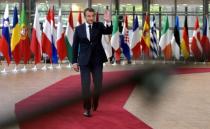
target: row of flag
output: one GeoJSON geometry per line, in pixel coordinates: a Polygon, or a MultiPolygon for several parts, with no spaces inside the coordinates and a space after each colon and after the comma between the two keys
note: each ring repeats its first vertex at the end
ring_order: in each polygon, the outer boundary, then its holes
{"type": "MultiPolygon", "coordinates": [[[[165,17],[163,23],[163,27],[161,31],[161,36],[159,41],[157,36],[157,32],[155,18],[153,14],[151,25],[150,20],[148,15],[146,15],[142,33],[140,37],[140,32],[138,18],[136,15],[133,21],[132,33],[130,39],[129,39],[128,35],[125,31],[121,34],[124,36],[124,42],[128,44],[129,48],[127,51],[131,51],[133,59],[139,59],[142,54],[146,57],[157,59],[162,54],[165,60],[170,60],[174,58],[178,61],[182,55],[186,61],[190,56],[191,51],[196,60],[200,61],[203,60],[210,60],[210,51],[209,30],[208,17],[205,16],[202,37],[201,35],[198,17],[196,18],[192,40],[190,45],[188,30],[188,25],[187,16],[185,16],[184,25],[182,35],[180,33],[179,18],[180,17],[176,16],[175,23],[173,31],[169,29],[169,23],[168,16],[165,17]]],[[[111,43],[114,49],[117,54],[116,59],[118,59],[120,54],[120,49],[124,51],[126,49],[122,47],[122,40],[118,40],[114,35],[119,35],[116,30],[118,25],[116,15],[113,20],[113,31],[111,43]]],[[[123,30],[128,30],[127,16],[125,16],[123,30]]],[[[130,57],[128,55],[124,54],[126,57],[130,57]]]]}
{"type": "Polygon", "coordinates": [[[168,17],[165,18],[164,26],[162,32],[162,34],[160,40],[160,44],[159,42],[162,51],[164,52],[165,59],[167,60],[173,58],[171,57],[175,57],[178,61],[180,58],[182,54],[185,60],[187,60],[190,56],[190,51],[192,51],[192,53],[196,60],[209,60],[210,58],[210,51],[209,33],[209,28],[207,16],[206,18],[205,16],[202,36],[201,35],[198,17],[196,17],[196,19],[194,27],[193,35],[191,43],[191,46],[190,44],[188,30],[188,25],[187,16],[185,16],[184,25],[184,27],[182,33],[182,37],[180,37],[180,34],[179,29],[180,31],[179,22],[179,18],[180,17],[176,16],[174,29],[173,32],[170,32],[169,28],[169,24],[168,17]]]}
{"type": "MultiPolygon", "coordinates": [[[[145,16],[145,20],[143,28],[142,35],[140,35],[140,31],[138,19],[137,14],[134,18],[131,36],[129,36],[128,21],[127,15],[124,16],[124,20],[123,29],[122,33],[119,32],[119,21],[117,14],[113,16],[112,22],[113,28],[111,37],[111,41],[108,35],[102,35],[102,43],[105,51],[108,58],[112,56],[114,51],[115,59],[120,61],[121,53],[129,60],[131,60],[131,54],[134,60],[139,59],[142,54],[148,57],[158,58],[162,52],[165,60],[171,60],[173,57],[179,60],[182,54],[185,59],[188,59],[190,55],[190,48],[193,53],[194,57],[199,60],[204,58],[209,60],[210,56],[209,29],[207,17],[205,17],[204,22],[203,33],[201,37],[199,24],[198,17],[196,17],[195,25],[193,34],[191,48],[189,45],[189,38],[187,20],[187,15],[185,18],[184,24],[184,28],[182,33],[182,37],[180,37],[179,17],[176,15],[174,29],[172,32],[169,28],[169,21],[167,15],[165,18],[163,24],[163,28],[161,32],[160,42],[157,37],[157,31],[155,17],[153,14],[151,25],[150,20],[148,15],[145,16]]],[[[43,53],[47,54],[50,59],[51,63],[58,63],[58,59],[63,60],[67,57],[70,63],[72,60],[72,48],[74,28],[72,10],[70,10],[66,29],[65,32],[63,28],[62,17],[62,13],[60,8],[58,16],[57,28],[55,25],[55,18],[54,6],[50,7],[47,13],[45,21],[43,25],[43,31],[40,30],[39,17],[38,8],[36,8],[32,32],[31,39],[30,39],[28,34],[29,32],[28,28],[26,12],[24,8],[22,8],[20,19],[20,23],[18,20],[18,12],[16,7],[14,7],[13,16],[12,35],[10,39],[9,20],[9,9],[7,4],[5,11],[3,20],[2,35],[0,43],[0,50],[7,61],[9,65],[11,60],[12,56],[16,64],[19,64],[22,59],[25,65],[28,62],[33,52],[35,64],[40,63],[43,53]]],[[[80,10],[78,17],[77,24],[78,25],[82,24],[82,15],[80,10]]],[[[105,10],[104,15],[110,15],[109,10],[105,10]]],[[[97,11],[96,16],[96,21],[99,22],[99,15],[97,11]]]]}
{"type": "Polygon", "coordinates": [[[14,7],[13,20],[13,22],[12,29],[13,27],[11,39],[10,37],[9,22],[9,9],[7,4],[6,6],[3,19],[2,36],[0,42],[0,50],[5,58],[8,64],[10,64],[11,59],[13,55],[13,57],[16,64],[20,64],[19,63],[22,58],[25,64],[26,64],[30,58],[31,54],[30,47],[30,39],[28,33],[27,21],[26,12],[24,8],[22,9],[20,18],[20,22],[18,22],[18,12],[16,7],[14,7]]]}
{"type": "MultiPolygon", "coordinates": [[[[6,6],[3,20],[2,35],[0,42],[0,51],[3,55],[9,65],[13,56],[15,64],[18,65],[22,59],[24,62],[24,64],[27,64],[33,52],[35,64],[41,63],[41,58],[43,53],[47,54],[50,59],[51,63],[58,63],[58,59],[62,60],[67,57],[70,62],[72,62],[72,48],[74,28],[73,19],[73,14],[71,10],[68,18],[67,27],[64,32],[62,21],[62,16],[61,9],[59,10],[57,26],[56,28],[55,23],[55,18],[54,20],[55,15],[53,6],[48,10],[45,21],[43,25],[43,32],[40,28],[38,8],[36,8],[33,26],[32,30],[31,39],[30,39],[28,34],[29,32],[27,21],[26,11],[23,6],[20,17],[20,23],[18,20],[18,12],[16,7],[14,7],[13,15],[12,34],[10,38],[9,19],[9,9],[7,4],[6,6]]],[[[78,17],[78,21],[77,25],[82,24],[82,16],[80,10],[78,17]]]]}

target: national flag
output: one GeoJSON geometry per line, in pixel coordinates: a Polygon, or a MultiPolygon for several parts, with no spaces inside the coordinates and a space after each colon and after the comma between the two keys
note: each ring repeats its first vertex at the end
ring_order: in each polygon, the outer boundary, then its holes
{"type": "Polygon", "coordinates": [[[13,23],[12,28],[13,28],[12,32],[11,41],[11,50],[14,60],[17,66],[18,63],[19,65],[20,59],[21,61],[20,48],[20,33],[21,31],[20,26],[18,22],[18,13],[16,5],[14,8],[13,15],[13,23]]]}
{"type": "Polygon", "coordinates": [[[203,50],[203,54],[206,61],[207,60],[210,58],[210,47],[209,36],[208,38],[209,34],[209,25],[207,17],[207,15],[204,20],[203,29],[203,35],[201,41],[202,46],[203,50]]]}
{"type": "Polygon", "coordinates": [[[52,53],[52,63],[58,63],[58,58],[57,54],[56,43],[55,44],[56,40],[56,30],[54,16],[55,18],[54,5],[51,9],[51,18],[50,16],[51,20],[51,39],[52,53]]]}
{"type": "Polygon", "coordinates": [[[124,39],[124,35],[120,35],[120,45],[122,49],[122,52],[126,58],[126,59],[130,61],[131,59],[130,49],[128,44],[126,43],[124,39]]]}
{"type": "Polygon", "coordinates": [[[51,38],[51,9],[49,9],[44,23],[43,26],[42,41],[42,49],[43,53],[46,53],[49,57],[52,62],[52,53],[51,38]]]}
{"type": "Polygon", "coordinates": [[[57,50],[59,57],[61,61],[67,56],[67,51],[65,42],[65,38],[64,33],[65,33],[63,29],[62,18],[61,9],[59,9],[58,21],[57,28],[57,38],[56,42],[57,46],[57,50]]]}
{"type": "Polygon", "coordinates": [[[138,59],[139,58],[141,54],[140,39],[140,34],[139,25],[138,18],[136,15],[133,23],[132,33],[130,43],[130,48],[132,51],[133,57],[134,59],[138,59]]]}
{"type": "Polygon", "coordinates": [[[126,14],[125,17],[123,27],[122,33],[124,36],[124,42],[128,44],[130,44],[129,37],[128,23],[128,17],[126,14]]]}
{"type": "Polygon", "coordinates": [[[99,12],[97,10],[96,15],[96,22],[99,22],[99,12]]]}
{"type": "Polygon", "coordinates": [[[43,53],[46,53],[49,57],[51,61],[51,63],[58,63],[57,51],[56,48],[55,44],[56,34],[55,22],[54,17],[54,8],[50,8],[46,17],[43,30],[42,39],[42,45],[43,53]]]}
{"type": "Polygon", "coordinates": [[[113,53],[112,52],[112,47],[110,41],[110,35],[102,35],[102,44],[106,54],[107,58],[108,58],[112,57],[113,53]]]}
{"type": "Polygon", "coordinates": [[[150,53],[150,32],[149,21],[150,23],[149,17],[150,16],[146,15],[144,24],[143,29],[141,40],[142,47],[142,51],[143,51],[145,56],[149,57],[150,53]]]}
{"type": "Polygon", "coordinates": [[[7,3],[5,10],[3,20],[2,32],[2,36],[0,42],[0,53],[1,51],[6,60],[8,65],[10,64],[11,59],[11,55],[10,40],[9,25],[9,8],[7,3]]]}
{"type": "Polygon", "coordinates": [[[172,52],[174,57],[178,60],[180,59],[180,36],[179,27],[180,29],[179,24],[179,18],[180,17],[176,16],[174,29],[174,33],[171,41],[172,52]]]}
{"type": "Polygon", "coordinates": [[[184,57],[184,59],[188,59],[190,55],[189,44],[189,38],[188,29],[187,16],[185,16],[184,26],[183,30],[181,43],[180,48],[181,46],[181,52],[184,57]]]}
{"type": "MultiPolygon", "coordinates": [[[[111,58],[113,56],[113,52],[114,52],[112,47],[111,44],[111,40],[110,42],[111,36],[109,35],[102,35],[102,44],[106,54],[107,58],[111,58]]],[[[109,17],[110,19],[111,15],[110,17],[110,12],[107,8],[104,13],[104,17],[109,17]]]]}
{"type": "Polygon", "coordinates": [[[126,14],[125,16],[124,22],[123,26],[122,35],[120,35],[120,45],[123,51],[124,56],[129,60],[131,60],[130,50],[129,45],[129,37],[128,22],[128,18],[126,14]]]}
{"type": "Polygon", "coordinates": [[[73,18],[73,14],[71,9],[70,12],[68,19],[67,26],[65,33],[65,40],[67,51],[67,56],[69,61],[72,62],[73,58],[73,47],[72,49],[73,41],[74,29],[73,18]]]}
{"type": "Polygon", "coordinates": [[[151,36],[150,39],[151,44],[150,45],[151,52],[154,59],[156,59],[159,55],[159,48],[158,44],[159,40],[158,42],[156,27],[155,17],[153,14],[153,19],[151,24],[150,35],[151,36]]]}
{"type": "Polygon", "coordinates": [[[40,27],[39,18],[38,7],[36,7],[35,15],[34,20],[32,31],[32,32],[31,47],[30,45],[32,53],[34,54],[34,58],[35,64],[37,64],[41,62],[41,58],[42,52],[41,47],[42,49],[41,44],[41,32],[42,34],[40,27]]]}
{"type": "Polygon", "coordinates": [[[201,43],[201,39],[200,30],[198,17],[196,17],[196,19],[194,27],[193,36],[191,45],[191,49],[195,59],[200,60],[202,58],[203,50],[201,43]]]}
{"type": "Polygon", "coordinates": [[[117,13],[113,18],[113,27],[111,41],[111,46],[114,48],[115,52],[115,57],[118,62],[120,59],[120,52],[121,54],[120,49],[120,43],[119,34],[120,36],[118,22],[118,18],[117,13]]]}
{"type": "Polygon", "coordinates": [[[28,34],[29,33],[27,21],[26,12],[24,6],[22,8],[20,22],[21,31],[20,34],[21,35],[20,40],[20,47],[21,57],[23,58],[24,64],[28,64],[27,63],[29,60],[31,55],[30,46],[30,40],[28,34]]]}
{"type": "Polygon", "coordinates": [[[77,26],[78,26],[82,24],[82,16],[81,11],[80,9],[78,13],[77,26]]]}
{"type": "Polygon", "coordinates": [[[172,57],[172,51],[171,44],[172,34],[170,30],[169,29],[169,23],[168,16],[166,16],[164,20],[163,27],[161,34],[162,34],[160,40],[159,44],[161,48],[161,49],[163,52],[165,60],[170,60],[172,57]]]}

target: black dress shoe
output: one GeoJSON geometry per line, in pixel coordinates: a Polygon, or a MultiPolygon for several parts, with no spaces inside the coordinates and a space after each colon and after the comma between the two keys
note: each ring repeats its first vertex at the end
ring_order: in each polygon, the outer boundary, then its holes
{"type": "Polygon", "coordinates": [[[91,111],[86,109],[85,110],[83,114],[83,115],[87,117],[91,117],[91,111]]]}

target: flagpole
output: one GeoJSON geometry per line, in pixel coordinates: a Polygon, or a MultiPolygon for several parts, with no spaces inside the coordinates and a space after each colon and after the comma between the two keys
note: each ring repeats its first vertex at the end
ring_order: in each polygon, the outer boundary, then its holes
{"type": "Polygon", "coordinates": [[[141,64],[144,64],[145,56],[144,50],[143,52],[143,56],[142,59],[143,57],[142,62],[141,64]]]}
{"type": "Polygon", "coordinates": [[[203,51],[204,55],[203,53],[203,59],[204,59],[203,63],[205,66],[206,62],[206,55],[205,51],[203,51]]]}
{"type": "Polygon", "coordinates": [[[27,71],[25,63],[23,67],[21,70],[22,72],[26,72],[27,71]]]}
{"type": "Polygon", "coordinates": [[[53,70],[53,65],[51,61],[51,64],[48,68],[51,70],[53,70]]]}
{"type": "Polygon", "coordinates": [[[134,65],[136,65],[136,60],[135,57],[132,63],[134,65]]]}
{"type": "Polygon", "coordinates": [[[203,64],[206,64],[206,55],[204,53],[204,60],[203,64]]]}
{"type": "Polygon", "coordinates": [[[163,64],[166,64],[166,61],[165,56],[164,54],[164,59],[163,64]]]}
{"type": "Polygon", "coordinates": [[[15,68],[13,70],[14,73],[17,73],[18,71],[17,69],[17,65],[15,63],[15,68]]]}
{"type": "Polygon", "coordinates": [[[34,72],[38,70],[37,67],[36,63],[32,69],[33,72],[34,70],[34,72]]]}
{"type": "Polygon", "coordinates": [[[176,58],[174,56],[173,64],[176,64],[176,58]]]}
{"type": "Polygon", "coordinates": [[[60,69],[61,69],[61,67],[62,61],[60,59],[60,61],[57,67],[55,68],[60,69]]]}
{"type": "Polygon", "coordinates": [[[116,61],[116,57],[115,60],[113,64],[111,65],[116,66],[117,65],[116,61]]]}
{"type": "Polygon", "coordinates": [[[121,64],[122,65],[124,66],[125,64],[125,59],[124,59],[121,64]]]}
{"type": "Polygon", "coordinates": [[[7,74],[7,72],[5,68],[0,72],[3,74],[7,74]]]}
{"type": "Polygon", "coordinates": [[[115,57],[116,52],[115,54],[116,51],[114,49],[114,63],[111,65],[116,66],[117,65],[116,60],[116,55],[115,57]]]}
{"type": "MultiPolygon", "coordinates": [[[[7,74],[6,68],[4,63],[4,66],[4,67],[2,71],[0,72],[3,74],[7,74]]],[[[0,65],[2,65],[3,67],[3,65],[0,60],[0,65]]]]}
{"type": "Polygon", "coordinates": [[[184,64],[188,63],[187,62],[187,59],[184,58],[184,64]]]}
{"type": "Polygon", "coordinates": [[[158,56],[156,54],[156,58],[154,55],[153,64],[155,64],[157,63],[157,60],[158,56]]]}
{"type": "Polygon", "coordinates": [[[194,56],[194,64],[197,64],[196,58],[194,56]]]}
{"type": "Polygon", "coordinates": [[[154,58],[152,62],[152,64],[156,64],[156,59],[154,58]]]}
{"type": "Polygon", "coordinates": [[[69,63],[66,67],[66,68],[71,69],[71,62],[69,60],[69,63]]]}
{"type": "Polygon", "coordinates": [[[142,49],[142,45],[140,45],[140,47],[142,51],[142,59],[141,64],[144,64],[144,58],[145,58],[144,54],[144,50],[142,49]]]}
{"type": "Polygon", "coordinates": [[[44,53],[43,54],[44,62],[44,66],[42,68],[43,71],[46,71],[47,70],[46,63],[46,57],[44,53]]]}
{"type": "Polygon", "coordinates": [[[184,64],[186,64],[186,59],[184,59],[184,64]]]}
{"type": "Polygon", "coordinates": [[[2,64],[1,59],[1,55],[0,58],[0,67],[2,64]]]}

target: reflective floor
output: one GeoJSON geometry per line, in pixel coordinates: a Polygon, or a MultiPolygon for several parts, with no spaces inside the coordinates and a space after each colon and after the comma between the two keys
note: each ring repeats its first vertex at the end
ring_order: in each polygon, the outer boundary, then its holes
{"type": "MultiPolygon", "coordinates": [[[[209,87],[210,79],[210,73],[196,73],[198,74],[193,74],[173,75],[171,80],[168,84],[168,88],[162,94],[157,102],[152,104],[145,102],[138,87],[135,88],[124,107],[134,115],[145,122],[150,126],[156,129],[210,129],[210,123],[209,125],[210,117],[210,85],[209,87]]],[[[14,110],[14,104],[23,99],[37,92],[62,79],[68,76],[79,74],[70,69],[66,68],[67,64],[63,64],[62,69],[58,69],[54,68],[53,70],[42,71],[41,69],[44,65],[38,65],[38,71],[36,72],[31,71],[32,66],[27,66],[28,71],[15,73],[11,72],[15,66],[13,65],[6,69],[10,73],[4,74],[0,74],[0,120],[7,118],[7,116],[15,117],[14,110]]],[[[125,70],[132,69],[136,69],[136,66],[143,67],[147,64],[142,64],[138,61],[136,65],[118,65],[114,66],[109,64],[104,67],[104,71],[125,70]]],[[[209,67],[209,64],[202,65],[204,64],[193,65],[187,67],[209,67]]],[[[8,129],[18,129],[17,125],[8,129]]],[[[24,66],[20,65],[17,69],[21,69],[24,66]]],[[[0,69],[3,70],[2,66],[0,69]]]]}

